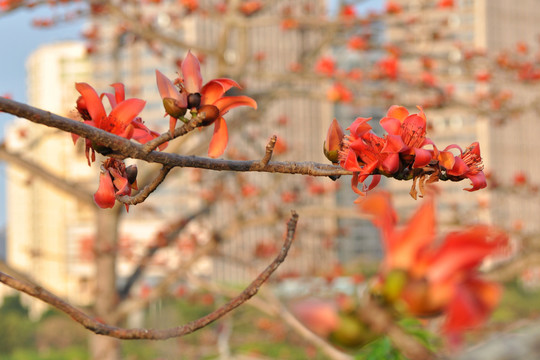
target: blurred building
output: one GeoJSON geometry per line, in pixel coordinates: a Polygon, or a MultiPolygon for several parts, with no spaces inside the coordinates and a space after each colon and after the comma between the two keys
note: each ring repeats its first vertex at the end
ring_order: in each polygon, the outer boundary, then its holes
{"type": "MultiPolygon", "coordinates": [[[[78,280],[69,269],[70,246],[69,227],[82,222],[93,222],[93,211],[88,203],[71,196],[67,196],[65,192],[19,165],[9,162],[7,168],[7,261],[11,266],[35,279],[42,285],[71,300],[76,300],[82,295],[77,286],[78,280]]],[[[88,80],[91,72],[84,45],[79,42],[63,42],[40,47],[27,60],[27,80],[29,104],[68,117],[74,109],[74,105],[77,95],[73,90],[75,82],[88,80]]],[[[89,177],[94,174],[86,164],[82,146],[75,148],[69,135],[57,130],[23,120],[15,120],[6,131],[6,145],[9,151],[24,160],[29,161],[60,178],[87,189],[89,177]]]]}

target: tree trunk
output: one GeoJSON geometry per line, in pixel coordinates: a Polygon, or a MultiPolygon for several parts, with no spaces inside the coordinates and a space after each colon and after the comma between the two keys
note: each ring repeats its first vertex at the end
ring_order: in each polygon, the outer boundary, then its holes
{"type": "MultiPolygon", "coordinates": [[[[116,263],[118,236],[119,212],[117,209],[107,210],[100,209],[96,211],[96,220],[95,254],[96,296],[94,308],[96,317],[111,325],[117,325],[110,323],[111,315],[113,313],[117,303],[116,274],[116,263]]],[[[117,360],[121,359],[120,348],[120,341],[117,339],[99,335],[91,334],[89,341],[91,359],[98,360],[117,360]]]]}

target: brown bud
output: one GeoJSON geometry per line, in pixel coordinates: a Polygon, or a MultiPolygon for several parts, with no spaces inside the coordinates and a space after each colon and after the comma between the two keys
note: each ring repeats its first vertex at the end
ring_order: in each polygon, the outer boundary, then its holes
{"type": "Polygon", "coordinates": [[[163,104],[166,111],[169,115],[175,118],[178,118],[182,116],[186,113],[187,109],[187,108],[179,106],[179,105],[178,101],[172,98],[164,98],[163,100],[163,104]]]}
{"type": "Polygon", "coordinates": [[[126,168],[126,173],[129,184],[133,184],[136,180],[138,172],[137,166],[135,165],[131,165],[127,167],[126,168]]]}
{"type": "Polygon", "coordinates": [[[191,93],[187,96],[188,108],[192,109],[193,108],[197,108],[200,106],[201,98],[201,94],[199,93],[191,93]]]}
{"type": "Polygon", "coordinates": [[[201,126],[208,126],[210,125],[219,117],[220,113],[219,109],[216,106],[212,105],[204,105],[198,109],[198,113],[201,114],[205,113],[204,114],[204,119],[201,124],[201,126]]]}

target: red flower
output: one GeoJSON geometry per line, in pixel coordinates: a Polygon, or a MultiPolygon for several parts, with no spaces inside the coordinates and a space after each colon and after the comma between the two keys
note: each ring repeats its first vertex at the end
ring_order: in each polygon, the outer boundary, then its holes
{"type": "Polygon", "coordinates": [[[240,106],[249,106],[256,109],[258,104],[251,98],[246,96],[223,96],[227,91],[233,87],[241,88],[235,81],[224,78],[211,80],[203,86],[199,60],[189,51],[181,66],[182,78],[177,79],[178,88],[160,72],[156,71],[157,84],[167,112],[171,117],[171,133],[172,135],[177,118],[183,117],[184,104],[187,109],[206,114],[201,126],[208,126],[214,123],[214,132],[209,148],[208,156],[216,158],[222,155],[228,142],[228,134],[226,122],[223,117],[230,109],[240,106]]]}
{"type": "Polygon", "coordinates": [[[374,215],[373,222],[381,231],[385,254],[378,283],[374,285],[374,290],[379,291],[391,302],[401,300],[412,314],[418,316],[431,316],[443,313],[446,317],[443,328],[447,333],[458,334],[485,321],[497,303],[500,293],[499,285],[480,279],[477,270],[485,258],[498,252],[508,245],[508,236],[501,231],[489,226],[479,225],[460,231],[449,233],[439,245],[435,244],[435,209],[433,201],[426,201],[403,228],[396,228],[396,216],[388,193],[375,193],[368,197],[360,205],[363,210],[374,215]]]}
{"type": "Polygon", "coordinates": [[[387,144],[383,152],[398,152],[404,155],[409,155],[414,156],[412,166],[414,168],[419,168],[428,165],[432,158],[432,153],[428,150],[422,147],[433,143],[430,139],[426,138],[426,118],[422,108],[418,107],[421,113],[417,114],[409,114],[408,110],[401,106],[392,105],[384,118],[380,120],[381,126],[389,133],[387,136],[387,144]]]}
{"type": "Polygon", "coordinates": [[[478,142],[473,142],[463,153],[457,145],[451,145],[444,150],[446,151],[450,148],[456,148],[460,150],[460,155],[454,157],[453,166],[451,167],[447,167],[447,174],[449,179],[453,181],[459,181],[467,177],[471,182],[472,187],[464,190],[473,191],[487,187],[486,177],[483,171],[483,164],[480,152],[480,147],[478,142]]]}
{"type": "MultiPolygon", "coordinates": [[[[125,99],[124,84],[118,83],[110,85],[116,90],[114,95],[106,93],[99,96],[91,86],[86,83],[76,83],[75,87],[81,95],[77,101],[77,109],[86,124],[128,139],[134,139],[141,143],[145,143],[159,135],[159,134],[148,129],[143,123],[138,115],[147,103],[139,98],[125,99]],[[107,97],[112,107],[110,114],[106,113],[102,100],[103,95],[107,97]]],[[[86,139],[86,155],[90,166],[90,149],[92,149],[92,156],[91,160],[95,162],[95,150],[102,151],[107,151],[107,149],[86,139]]],[[[73,141],[76,142],[80,136],[72,134],[73,141]]],[[[163,144],[160,148],[162,149],[167,145],[163,144]]]]}
{"type": "Polygon", "coordinates": [[[322,57],[316,62],[315,67],[315,72],[329,77],[333,76],[336,70],[336,63],[334,59],[333,58],[329,56],[324,56],[326,57],[322,57]]]}
{"type": "MultiPolygon", "coordinates": [[[[131,165],[127,167],[123,161],[112,158],[108,158],[103,164],[101,169],[99,185],[98,189],[94,195],[94,200],[100,208],[112,208],[115,204],[116,196],[131,195],[132,189],[137,189],[136,177],[137,175],[137,169],[136,165],[131,165]]],[[[126,204],[126,210],[129,210],[129,205],[126,204]]]]}

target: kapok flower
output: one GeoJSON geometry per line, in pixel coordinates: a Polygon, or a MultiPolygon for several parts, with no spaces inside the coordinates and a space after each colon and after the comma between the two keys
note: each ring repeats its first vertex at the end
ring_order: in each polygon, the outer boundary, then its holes
{"type": "MultiPolygon", "coordinates": [[[[111,85],[115,90],[115,95],[106,93],[99,96],[95,90],[87,83],[75,83],[76,90],[82,95],[77,100],[77,109],[81,116],[85,124],[95,127],[128,139],[134,139],[141,143],[145,143],[150,140],[160,135],[146,127],[138,116],[144,107],[146,102],[140,99],[133,98],[125,100],[124,85],[119,83],[111,85]],[[108,115],[106,112],[102,100],[102,96],[106,96],[110,102],[112,109],[108,115]]],[[[95,150],[104,153],[110,151],[105,147],[97,144],[86,138],[86,155],[89,164],[95,160],[95,150]],[[91,159],[90,156],[90,150],[92,150],[91,159]]],[[[72,134],[73,141],[76,143],[79,137],[78,135],[72,134]]],[[[167,145],[162,145],[161,149],[167,145]]]]}
{"type": "Polygon", "coordinates": [[[472,187],[463,190],[474,191],[487,187],[486,177],[483,171],[483,164],[480,152],[480,147],[478,142],[473,142],[463,153],[457,145],[452,145],[446,148],[454,147],[460,150],[460,155],[454,157],[454,162],[452,167],[447,167],[447,176],[449,180],[455,181],[459,181],[467,177],[471,182],[472,187]]]}
{"type": "Polygon", "coordinates": [[[443,329],[446,333],[458,335],[467,329],[480,325],[488,318],[498,301],[501,291],[497,284],[481,279],[478,273],[478,268],[486,257],[496,254],[508,245],[508,236],[498,229],[484,225],[477,225],[463,230],[450,233],[437,245],[435,241],[436,226],[434,201],[426,200],[405,226],[401,228],[396,227],[397,218],[388,193],[375,193],[366,198],[360,205],[361,209],[373,215],[373,222],[381,231],[385,256],[379,274],[378,280],[371,289],[391,303],[401,303],[414,316],[432,316],[445,314],[443,329]]]}
{"type": "Polygon", "coordinates": [[[171,117],[170,130],[172,136],[176,124],[176,120],[184,115],[186,109],[197,112],[197,114],[204,113],[205,117],[200,126],[208,126],[214,123],[214,131],[208,153],[210,157],[216,158],[223,154],[228,142],[228,132],[226,123],[223,117],[230,109],[241,106],[249,106],[256,109],[258,104],[251,98],[246,96],[223,96],[232,87],[242,88],[234,80],[224,78],[214,79],[202,86],[203,81],[200,71],[200,63],[194,55],[189,51],[181,66],[182,77],[176,80],[177,87],[167,78],[163,74],[156,70],[157,85],[166,110],[171,117]]]}
{"type": "MultiPolygon", "coordinates": [[[[131,195],[132,189],[138,190],[136,181],[137,173],[137,169],[136,165],[131,165],[127,167],[123,161],[113,158],[109,158],[102,164],[98,189],[94,195],[94,202],[101,208],[112,208],[115,204],[116,196],[131,195]]],[[[126,204],[126,210],[129,210],[129,205],[126,204]]]]}

